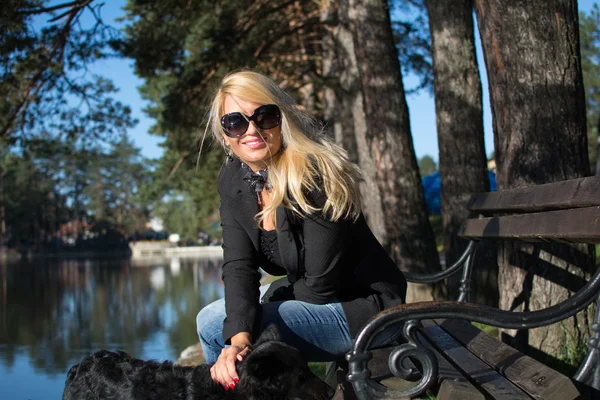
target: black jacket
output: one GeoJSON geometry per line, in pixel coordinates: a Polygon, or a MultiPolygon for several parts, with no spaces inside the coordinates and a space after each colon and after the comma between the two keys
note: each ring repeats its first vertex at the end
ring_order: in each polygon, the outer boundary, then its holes
{"type": "MultiPolygon", "coordinates": [[[[288,209],[280,207],[276,211],[277,237],[283,268],[272,268],[266,271],[274,275],[288,275],[282,281],[290,287],[285,291],[287,299],[294,299],[315,304],[323,304],[341,301],[353,338],[370,317],[384,309],[404,302],[406,291],[406,282],[402,274],[372,233],[362,215],[356,221],[346,220],[332,222],[319,215],[299,217],[288,209]]],[[[220,213],[222,222],[224,259],[223,272],[227,317],[224,322],[223,335],[227,344],[235,333],[246,331],[255,334],[260,325],[259,284],[260,275],[258,271],[260,258],[259,227],[254,217],[259,211],[256,195],[243,179],[246,172],[238,159],[224,163],[218,179],[218,188],[221,199],[220,213]]],[[[309,192],[309,200],[320,206],[324,205],[325,197],[320,191],[309,192]]]]}

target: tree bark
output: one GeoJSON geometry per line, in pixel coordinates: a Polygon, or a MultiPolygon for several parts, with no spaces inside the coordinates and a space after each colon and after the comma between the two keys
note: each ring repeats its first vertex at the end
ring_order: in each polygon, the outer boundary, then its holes
{"type": "MultiPolygon", "coordinates": [[[[385,244],[391,256],[401,268],[416,272],[432,272],[440,269],[433,231],[427,217],[424,195],[411,136],[408,108],[405,96],[397,50],[394,43],[388,6],[385,0],[345,0],[339,2],[347,7],[361,85],[366,120],[365,143],[376,170],[376,181],[379,188],[383,208],[387,240],[385,244]]],[[[407,301],[431,298],[431,287],[418,286],[410,289],[407,301]]]]}
{"type": "MultiPolygon", "coordinates": [[[[429,20],[434,78],[434,87],[439,155],[439,167],[441,183],[441,212],[443,223],[444,249],[446,254],[446,264],[450,265],[460,256],[466,247],[467,241],[458,237],[459,228],[468,216],[467,203],[471,194],[488,191],[489,187],[483,129],[482,92],[478,65],[476,60],[473,15],[473,0],[458,0],[450,2],[446,0],[426,0],[429,20]]],[[[479,251],[474,276],[473,292],[471,299],[479,304],[498,305],[497,266],[494,257],[490,256],[489,251],[479,251]]],[[[449,279],[448,292],[450,299],[457,299],[460,276],[455,276],[449,279]]]]}
{"type": "Polygon", "coordinates": [[[322,20],[326,23],[327,35],[324,41],[325,45],[324,64],[323,72],[331,86],[325,90],[326,108],[326,118],[332,126],[333,134],[337,143],[347,150],[351,160],[359,165],[363,174],[364,181],[361,185],[361,194],[363,202],[363,211],[368,224],[376,237],[382,244],[387,242],[381,199],[376,180],[376,170],[366,144],[366,134],[367,124],[352,34],[349,27],[347,4],[339,4],[337,0],[330,0],[321,2],[322,12],[322,20]]]}
{"type": "MultiPolygon", "coordinates": [[[[579,44],[577,0],[474,0],[488,75],[493,120],[498,187],[502,189],[534,185],[586,176],[590,172],[587,145],[585,107],[579,44]]],[[[571,274],[588,278],[593,267],[594,252],[592,246],[544,246],[516,243],[507,243],[499,248],[500,307],[513,310],[538,310],[560,302],[573,294],[568,289],[552,282],[565,282],[554,275],[560,268],[571,274]]],[[[584,347],[592,318],[591,309],[561,323],[527,332],[504,331],[502,338],[551,365],[574,363],[584,347]]]]}
{"type": "Polygon", "coordinates": [[[600,175],[600,118],[598,119],[597,130],[598,134],[596,148],[596,161],[594,175],[600,175]]]}

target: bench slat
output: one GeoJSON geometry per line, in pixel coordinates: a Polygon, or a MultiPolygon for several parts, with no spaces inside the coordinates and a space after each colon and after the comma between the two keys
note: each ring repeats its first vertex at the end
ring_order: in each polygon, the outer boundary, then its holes
{"type": "Polygon", "coordinates": [[[581,394],[571,379],[520,352],[480,330],[464,320],[446,320],[440,321],[442,327],[450,332],[455,339],[485,362],[500,372],[516,385],[536,399],[553,400],[567,400],[580,398],[581,394]]]}
{"type": "Polygon", "coordinates": [[[528,187],[510,189],[494,192],[473,194],[467,207],[470,211],[485,214],[500,212],[534,212],[538,211],[595,206],[600,206],[600,176],[588,177],[528,187]]]}
{"type": "Polygon", "coordinates": [[[542,241],[548,239],[571,242],[600,243],[600,206],[576,209],[553,211],[519,215],[474,219],[467,219],[459,232],[459,236],[471,239],[483,238],[508,239],[519,239],[535,241],[542,241]]]}
{"type": "Polygon", "coordinates": [[[425,327],[421,330],[431,344],[437,348],[439,352],[449,359],[451,363],[455,365],[465,374],[471,377],[472,382],[481,388],[493,398],[498,400],[505,399],[509,399],[514,400],[519,399],[530,400],[530,397],[520,389],[490,367],[484,362],[471,353],[462,346],[438,325],[425,327]]]}
{"type": "MultiPolygon", "coordinates": [[[[438,380],[441,384],[436,396],[436,400],[451,400],[455,399],[468,400],[485,400],[485,396],[456,368],[444,357],[442,356],[436,348],[423,337],[422,333],[418,333],[419,338],[424,345],[434,352],[438,361],[439,374],[438,375],[438,380]]],[[[435,322],[431,320],[422,320],[423,327],[436,326],[435,322]]]]}

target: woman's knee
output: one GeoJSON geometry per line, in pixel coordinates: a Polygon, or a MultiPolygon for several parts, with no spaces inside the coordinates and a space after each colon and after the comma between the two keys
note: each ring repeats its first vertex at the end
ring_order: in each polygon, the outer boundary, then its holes
{"type": "Polygon", "coordinates": [[[214,302],[204,307],[197,315],[196,319],[197,331],[200,338],[203,338],[208,341],[212,337],[222,331],[223,322],[226,316],[225,311],[224,302],[222,299],[214,302]]]}

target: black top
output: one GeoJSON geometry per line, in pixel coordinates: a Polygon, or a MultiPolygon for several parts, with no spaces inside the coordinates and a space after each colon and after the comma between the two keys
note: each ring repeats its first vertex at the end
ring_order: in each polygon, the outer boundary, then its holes
{"type": "MultiPolygon", "coordinates": [[[[261,252],[264,258],[264,260],[261,266],[265,264],[270,264],[276,267],[282,268],[283,266],[279,252],[279,248],[277,240],[277,234],[276,230],[272,230],[268,231],[264,230],[260,230],[260,236],[261,252]]],[[[265,268],[270,269],[268,266],[265,268]]]]}
{"type": "MultiPolygon", "coordinates": [[[[223,331],[224,340],[229,345],[231,336],[241,332],[250,332],[255,336],[260,325],[261,309],[259,302],[260,266],[271,275],[287,275],[277,285],[287,285],[286,299],[294,299],[315,304],[323,304],[340,301],[348,321],[352,338],[356,335],[364,323],[380,310],[403,303],[406,292],[406,282],[402,274],[372,233],[362,215],[356,221],[348,219],[333,222],[321,214],[300,216],[281,206],[276,209],[276,233],[280,262],[264,263],[264,256],[261,251],[261,235],[255,216],[259,211],[255,193],[243,179],[245,172],[239,160],[225,162],[218,177],[218,188],[221,199],[220,213],[222,222],[224,259],[223,268],[227,316],[224,322],[223,331]]],[[[321,208],[327,199],[319,190],[307,193],[308,201],[321,208]]]]}

